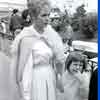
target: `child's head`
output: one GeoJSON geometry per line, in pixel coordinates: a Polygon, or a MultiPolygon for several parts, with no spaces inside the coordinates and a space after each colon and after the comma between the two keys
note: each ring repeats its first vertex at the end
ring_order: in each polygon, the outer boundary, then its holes
{"type": "Polygon", "coordinates": [[[79,71],[82,73],[83,71],[86,67],[86,60],[84,55],[78,52],[74,52],[76,51],[72,52],[71,52],[67,58],[65,64],[65,71],[67,68],[68,72],[69,72],[73,73],[79,71]]]}

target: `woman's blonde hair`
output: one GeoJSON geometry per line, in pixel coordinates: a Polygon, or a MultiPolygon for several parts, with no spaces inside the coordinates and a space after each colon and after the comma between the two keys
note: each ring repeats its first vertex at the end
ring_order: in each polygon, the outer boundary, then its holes
{"type": "Polygon", "coordinates": [[[39,14],[41,10],[44,6],[49,6],[50,8],[50,2],[47,0],[27,0],[27,5],[29,9],[31,17],[32,17],[36,18],[39,14]]]}

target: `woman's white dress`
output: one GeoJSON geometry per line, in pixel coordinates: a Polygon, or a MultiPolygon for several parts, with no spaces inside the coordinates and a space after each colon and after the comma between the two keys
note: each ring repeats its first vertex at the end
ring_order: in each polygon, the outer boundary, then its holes
{"type": "Polygon", "coordinates": [[[54,69],[52,67],[52,60],[53,54],[52,49],[49,47],[50,46],[43,41],[44,40],[38,39],[37,39],[34,44],[33,42],[32,52],[32,56],[30,60],[32,60],[33,66],[31,65],[28,66],[32,66],[32,71],[30,70],[32,77],[30,76],[30,79],[28,79],[29,75],[29,73],[27,73],[29,67],[26,68],[23,75],[23,80],[24,92],[24,96],[25,100],[32,100],[30,99],[35,100],[56,100],[55,87],[56,87],[55,84],[56,84],[55,77],[54,69]],[[26,88],[26,93],[25,91],[26,88]],[[25,82],[26,80],[26,84],[25,82]],[[31,96],[30,94],[31,92],[31,96]],[[31,79],[32,78],[32,81],[31,79]],[[33,98],[30,98],[31,97],[33,98]]]}
{"type": "MultiPolygon", "coordinates": [[[[50,25],[48,25],[44,32],[45,33],[41,36],[33,27],[33,24],[32,26],[24,28],[19,35],[17,35],[12,45],[11,46],[11,50],[12,54],[15,54],[13,58],[12,63],[11,65],[13,69],[12,74],[11,76],[13,77],[14,75],[14,79],[16,82],[16,75],[15,73],[17,72],[16,68],[18,68],[18,73],[21,67],[22,69],[24,65],[24,70],[22,74],[23,75],[22,79],[19,83],[20,86],[22,91],[21,92],[25,100],[56,100],[55,84],[55,75],[54,70],[52,67],[52,65],[56,63],[59,62],[62,64],[64,64],[65,59],[64,55],[64,51],[62,42],[60,36],[54,31],[50,25]],[[52,59],[54,55],[54,60],[52,60],[52,59]],[[17,52],[19,51],[19,48],[21,52],[17,52]],[[55,63],[53,62],[51,62],[55,60],[55,63]],[[47,41],[44,41],[45,39],[47,41]],[[20,49],[19,47],[20,44],[20,49]],[[29,57],[27,56],[30,55],[29,57]],[[42,36],[42,40],[41,38],[42,36]],[[44,37],[44,40],[43,39],[44,37]]],[[[18,75],[20,76],[19,73],[18,75]]],[[[17,92],[16,94],[18,94],[17,92]]]]}

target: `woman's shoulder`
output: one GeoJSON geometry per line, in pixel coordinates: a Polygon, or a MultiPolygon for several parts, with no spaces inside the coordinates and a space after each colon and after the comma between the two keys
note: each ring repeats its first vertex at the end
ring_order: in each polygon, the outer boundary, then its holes
{"type": "Polygon", "coordinates": [[[31,25],[27,27],[23,27],[25,28],[21,31],[24,32],[28,32],[32,30],[33,30],[33,29],[32,25],[31,25]]]}
{"type": "Polygon", "coordinates": [[[48,26],[45,32],[46,32],[46,35],[48,39],[55,43],[61,42],[61,38],[59,34],[49,25],[48,26]]]}
{"type": "Polygon", "coordinates": [[[25,36],[27,37],[23,37],[21,40],[21,44],[25,45],[29,45],[33,44],[36,40],[37,39],[33,36],[25,36]]]}
{"type": "Polygon", "coordinates": [[[60,37],[59,33],[55,31],[52,27],[53,26],[48,25],[48,29],[51,33],[52,34],[54,35],[52,36],[56,36],[60,38],[60,37]]]}
{"type": "Polygon", "coordinates": [[[21,38],[21,41],[25,41],[29,42],[36,39],[37,37],[35,34],[35,32],[32,25],[28,27],[25,27],[21,32],[18,37],[21,38]]]}

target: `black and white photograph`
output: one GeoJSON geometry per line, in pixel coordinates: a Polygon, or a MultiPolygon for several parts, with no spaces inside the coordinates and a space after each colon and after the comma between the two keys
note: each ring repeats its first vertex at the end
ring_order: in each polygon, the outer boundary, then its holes
{"type": "Polygon", "coordinates": [[[98,0],[0,0],[0,100],[98,100],[98,0]]]}

